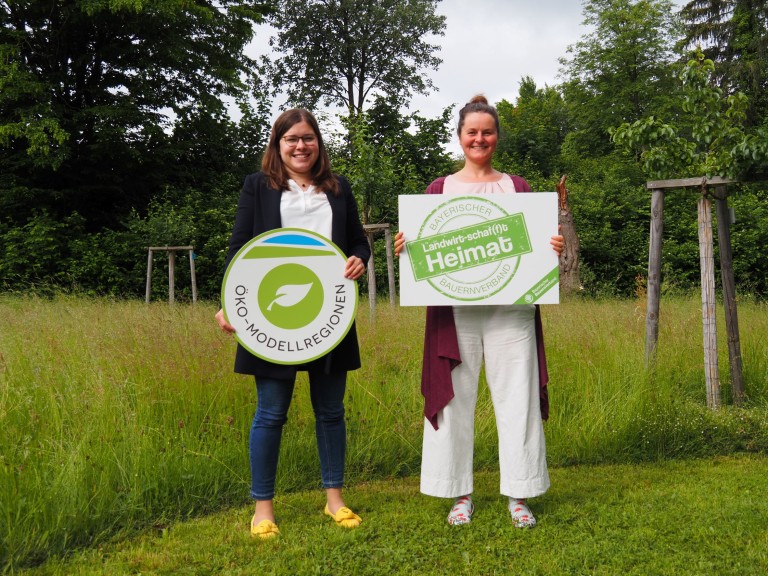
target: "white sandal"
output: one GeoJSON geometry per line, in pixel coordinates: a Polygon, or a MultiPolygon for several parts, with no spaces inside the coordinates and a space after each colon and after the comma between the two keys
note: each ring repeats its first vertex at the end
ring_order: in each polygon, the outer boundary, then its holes
{"type": "Polygon", "coordinates": [[[509,508],[514,525],[519,528],[533,528],[536,524],[536,520],[526,503],[524,499],[509,498],[509,508]]]}
{"type": "Polygon", "coordinates": [[[448,523],[453,526],[469,524],[471,520],[474,510],[474,505],[470,494],[461,497],[456,500],[447,518],[448,523]]]}

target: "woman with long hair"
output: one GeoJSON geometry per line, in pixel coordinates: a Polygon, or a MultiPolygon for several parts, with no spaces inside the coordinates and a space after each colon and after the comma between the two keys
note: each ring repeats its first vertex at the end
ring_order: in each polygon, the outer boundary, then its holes
{"type": "MultiPolygon", "coordinates": [[[[348,256],[343,276],[356,281],[364,272],[370,249],[349,183],[344,177],[333,174],[317,121],[311,113],[302,109],[291,109],[282,113],[274,123],[260,172],[247,176],[240,196],[227,257],[227,265],[243,245],[260,234],[278,228],[299,228],[312,231],[330,240],[348,256]]],[[[315,416],[322,485],[326,493],[325,513],[342,527],[353,528],[361,523],[361,518],[346,506],[342,497],[346,444],[344,400],[347,372],[360,367],[360,356],[354,323],[344,339],[328,354],[302,365],[277,364],[255,356],[238,343],[235,361],[235,372],[254,376],[258,401],[250,433],[251,496],[255,501],[255,510],[251,522],[251,534],[261,538],[271,538],[279,533],[273,506],[276,473],[282,433],[292,397],[297,371],[307,371],[309,379],[311,400],[315,416]]],[[[219,309],[215,317],[221,329],[230,334],[236,331],[219,309]]]]}

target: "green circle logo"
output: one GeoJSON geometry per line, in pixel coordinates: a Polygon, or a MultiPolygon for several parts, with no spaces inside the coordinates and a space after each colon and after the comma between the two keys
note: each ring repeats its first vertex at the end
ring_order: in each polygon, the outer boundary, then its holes
{"type": "MultiPolygon", "coordinates": [[[[483,301],[504,289],[510,282],[518,269],[520,249],[516,248],[514,254],[504,250],[505,245],[519,244],[529,249],[528,235],[524,221],[519,215],[511,215],[499,204],[478,196],[452,198],[439,206],[429,214],[420,229],[418,239],[430,248],[454,243],[457,248],[447,259],[454,264],[439,274],[427,279],[434,289],[452,299],[462,301],[483,301]],[[511,237],[514,229],[517,233],[513,241],[511,237]],[[511,220],[518,220],[513,227],[511,220]],[[488,239],[496,239],[489,244],[488,239]]],[[[430,255],[436,251],[427,252],[427,262],[430,255]]]]}
{"type": "Polygon", "coordinates": [[[342,341],[353,325],[357,308],[357,282],[344,277],[347,258],[341,250],[326,238],[312,231],[294,228],[280,228],[263,233],[244,244],[230,262],[222,284],[222,307],[225,317],[236,329],[235,338],[250,353],[265,360],[281,364],[301,364],[312,361],[329,353],[342,341]]]}
{"type": "Polygon", "coordinates": [[[284,264],[274,268],[267,273],[258,288],[258,303],[261,311],[265,318],[275,326],[289,330],[302,328],[310,324],[319,314],[323,306],[324,294],[320,279],[313,271],[303,265],[295,264],[284,264]]]}

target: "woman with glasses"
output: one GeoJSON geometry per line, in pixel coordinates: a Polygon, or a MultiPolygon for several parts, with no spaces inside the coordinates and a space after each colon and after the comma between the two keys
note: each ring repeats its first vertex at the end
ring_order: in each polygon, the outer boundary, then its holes
{"type": "MultiPolygon", "coordinates": [[[[348,256],[344,276],[355,281],[364,273],[370,249],[350,186],[346,179],[331,172],[330,163],[315,116],[306,110],[292,109],[282,112],[273,125],[268,146],[262,161],[262,170],[246,177],[240,197],[226,261],[227,265],[243,245],[260,234],[278,228],[300,228],[310,230],[331,240],[348,256]]],[[[280,365],[257,357],[238,344],[235,361],[235,372],[255,376],[258,403],[250,433],[251,496],[255,501],[255,512],[251,522],[251,534],[261,538],[270,538],[278,534],[273,505],[275,481],[281,438],[292,396],[297,371],[308,372],[323,486],[326,493],[325,513],[342,527],[355,528],[362,520],[345,505],[342,495],[346,441],[344,399],[347,371],[360,368],[360,356],[354,323],[346,336],[333,350],[324,356],[302,365],[280,365]]],[[[235,331],[220,309],[215,316],[223,332],[231,334],[235,331]]]]}

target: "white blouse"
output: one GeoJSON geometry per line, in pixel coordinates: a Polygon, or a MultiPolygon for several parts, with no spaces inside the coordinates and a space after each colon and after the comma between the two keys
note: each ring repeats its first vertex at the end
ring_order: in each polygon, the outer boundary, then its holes
{"type": "Polygon", "coordinates": [[[516,191],[511,177],[507,174],[503,174],[500,180],[493,182],[469,182],[461,180],[453,174],[446,177],[444,182],[443,193],[453,195],[467,195],[487,193],[515,193],[516,191]]]}
{"type": "Polygon", "coordinates": [[[282,192],[280,208],[282,226],[288,228],[299,228],[311,231],[331,240],[332,230],[332,211],[325,192],[319,190],[312,184],[304,191],[294,180],[288,179],[289,189],[282,192]]]}

